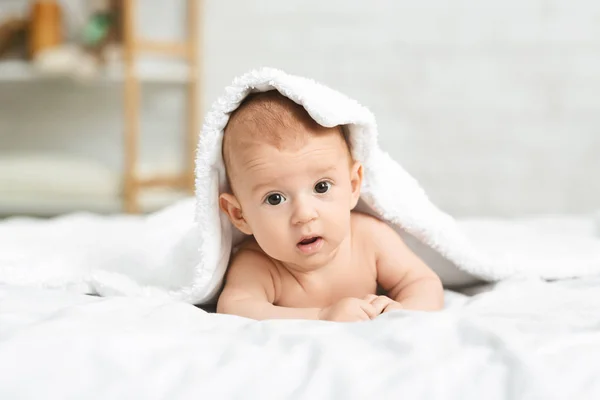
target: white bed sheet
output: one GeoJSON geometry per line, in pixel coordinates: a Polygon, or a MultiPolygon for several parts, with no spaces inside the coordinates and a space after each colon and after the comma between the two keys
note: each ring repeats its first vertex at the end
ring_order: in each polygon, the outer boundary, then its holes
{"type": "Polygon", "coordinates": [[[506,282],[473,297],[447,291],[447,308],[439,313],[393,312],[364,323],[334,323],[315,321],[253,321],[237,317],[207,313],[189,304],[149,298],[101,298],[60,291],[0,285],[0,399],[248,399],[252,398],[361,399],[375,398],[434,399],[600,399],[600,278],[549,283],[537,281],[506,282]]]}

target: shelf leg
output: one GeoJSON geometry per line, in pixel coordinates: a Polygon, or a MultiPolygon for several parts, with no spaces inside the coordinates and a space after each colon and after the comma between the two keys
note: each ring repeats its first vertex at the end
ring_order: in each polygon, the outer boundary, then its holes
{"type": "Polygon", "coordinates": [[[139,188],[137,184],[137,173],[136,166],[138,161],[139,147],[139,114],[140,92],[139,80],[136,74],[134,62],[136,50],[134,46],[135,40],[135,14],[135,0],[125,0],[124,5],[124,47],[125,73],[124,96],[124,115],[125,119],[124,124],[125,131],[124,140],[124,169],[123,190],[124,210],[128,213],[138,213],[140,208],[138,200],[139,188]]]}
{"type": "Polygon", "coordinates": [[[201,20],[200,16],[201,0],[188,0],[188,24],[189,68],[188,101],[187,114],[187,128],[186,141],[184,147],[186,156],[185,175],[186,188],[190,193],[194,193],[195,181],[195,158],[196,150],[200,133],[200,121],[199,116],[201,112],[201,104],[199,96],[199,80],[202,75],[200,68],[199,58],[200,44],[200,26],[201,20]]]}

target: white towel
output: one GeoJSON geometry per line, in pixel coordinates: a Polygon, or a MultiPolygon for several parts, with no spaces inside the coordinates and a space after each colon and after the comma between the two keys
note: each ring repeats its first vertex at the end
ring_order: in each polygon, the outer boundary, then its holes
{"type": "Polygon", "coordinates": [[[220,289],[233,246],[243,238],[219,209],[218,196],[228,187],[221,152],[223,133],[229,115],[249,93],[274,89],[304,107],[315,121],[324,126],[345,125],[350,134],[353,156],[363,164],[364,176],[361,200],[356,208],[387,221],[405,238],[414,251],[438,272],[447,285],[463,284],[475,280],[493,281],[526,277],[556,279],[600,274],[600,240],[591,236],[562,235],[558,232],[545,233],[530,229],[515,229],[515,224],[460,224],[433,205],[417,181],[378,146],[376,119],[368,109],[338,92],[308,79],[287,74],[279,70],[264,67],[236,78],[206,116],[197,149],[195,202],[186,200],[147,217],[127,217],[107,219],[86,215],[47,222],[0,224],[0,255],[0,282],[65,288],[104,295],[164,295],[195,304],[212,302],[220,289]],[[23,239],[15,238],[14,232],[19,232],[23,239]],[[33,237],[39,238],[38,243],[28,241],[33,237]]]}
{"type": "MultiPolygon", "coordinates": [[[[197,290],[204,290],[204,295],[213,295],[225,271],[230,250],[240,237],[225,216],[219,213],[217,200],[218,192],[226,189],[225,173],[221,152],[223,133],[229,115],[249,93],[274,89],[304,107],[315,121],[326,127],[345,125],[349,132],[354,157],[362,163],[364,168],[364,181],[358,210],[372,214],[390,223],[403,235],[422,258],[438,267],[438,271],[447,283],[463,283],[470,276],[489,281],[518,277],[562,278],[600,273],[600,241],[591,239],[583,245],[584,262],[573,262],[580,254],[565,254],[572,257],[568,265],[563,264],[565,257],[556,241],[542,241],[537,254],[540,261],[528,251],[506,248],[501,251],[488,252],[501,237],[486,236],[479,230],[476,236],[489,239],[478,243],[469,240],[453,219],[433,205],[417,181],[412,177],[378,145],[376,119],[369,110],[343,94],[309,79],[291,75],[275,69],[263,68],[248,73],[236,79],[215,104],[205,122],[197,155],[196,183],[197,191],[196,217],[199,225],[206,228],[200,231],[200,264],[198,269],[197,290]],[[468,274],[457,274],[457,269],[468,274]],[[547,244],[557,245],[546,248],[547,244]]],[[[526,236],[515,234],[515,238],[537,240],[535,235],[526,236]]]]}

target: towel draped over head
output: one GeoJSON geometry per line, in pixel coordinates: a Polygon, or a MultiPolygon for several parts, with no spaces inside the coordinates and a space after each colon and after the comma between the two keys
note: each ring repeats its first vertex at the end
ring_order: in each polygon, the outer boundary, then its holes
{"type": "Polygon", "coordinates": [[[219,208],[219,195],[228,189],[222,153],[223,134],[230,115],[249,93],[275,90],[303,107],[318,124],[326,127],[343,126],[348,136],[354,158],[363,164],[363,182],[357,210],[370,214],[389,223],[416,253],[438,273],[447,287],[479,281],[494,281],[512,278],[545,278],[556,279],[600,274],[600,240],[592,236],[585,237],[533,230],[505,221],[458,222],[432,204],[420,184],[379,146],[377,124],[373,114],[354,100],[313,80],[288,74],[272,68],[264,68],[249,72],[235,79],[207,113],[200,135],[196,156],[195,198],[182,201],[150,215],[101,217],[88,214],[76,214],[42,222],[25,220],[7,221],[0,224],[0,283],[59,288],[105,296],[163,296],[195,304],[214,302],[221,288],[232,250],[243,237],[219,208]]]}
{"type": "Polygon", "coordinates": [[[232,248],[243,238],[219,209],[218,202],[219,194],[227,189],[226,175],[221,150],[222,140],[229,116],[250,93],[276,90],[303,107],[316,122],[325,127],[343,126],[349,134],[353,157],[363,164],[364,174],[361,198],[356,210],[368,213],[388,222],[409,244],[442,278],[447,285],[457,285],[479,280],[492,281],[514,277],[533,277],[555,278],[600,273],[600,250],[593,269],[588,265],[569,270],[555,262],[548,263],[530,259],[531,254],[521,258],[508,249],[502,254],[493,254],[483,251],[491,245],[479,246],[463,232],[455,220],[432,204],[420,184],[379,146],[377,125],[374,115],[358,102],[333,89],[306,78],[292,75],[273,68],[263,68],[251,71],[235,79],[215,103],[205,119],[198,147],[196,165],[196,222],[199,228],[198,243],[199,248],[198,263],[190,295],[195,301],[207,301],[216,295],[222,282],[232,248]]]}

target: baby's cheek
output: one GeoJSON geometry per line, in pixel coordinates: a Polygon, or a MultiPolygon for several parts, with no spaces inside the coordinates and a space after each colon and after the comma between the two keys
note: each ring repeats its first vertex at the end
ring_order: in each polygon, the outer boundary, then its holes
{"type": "Polygon", "coordinates": [[[285,260],[289,259],[290,252],[294,250],[294,243],[290,240],[288,240],[288,235],[279,234],[275,231],[262,231],[263,234],[260,239],[256,237],[258,243],[268,256],[278,260],[285,260]]]}
{"type": "Polygon", "coordinates": [[[258,224],[255,235],[258,241],[262,241],[265,247],[276,249],[289,235],[286,231],[286,226],[276,215],[265,215],[258,224]]]}
{"type": "Polygon", "coordinates": [[[344,203],[337,203],[330,206],[323,210],[321,217],[326,227],[329,230],[333,229],[341,235],[344,235],[346,231],[350,229],[351,217],[351,211],[348,205],[344,203]]]}
{"type": "Polygon", "coordinates": [[[351,197],[349,196],[338,196],[335,201],[331,202],[328,206],[329,210],[329,214],[335,215],[338,218],[345,218],[345,217],[349,218],[350,213],[352,204],[351,197]]]}

